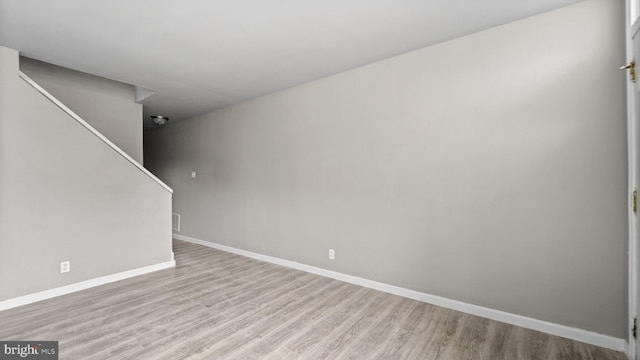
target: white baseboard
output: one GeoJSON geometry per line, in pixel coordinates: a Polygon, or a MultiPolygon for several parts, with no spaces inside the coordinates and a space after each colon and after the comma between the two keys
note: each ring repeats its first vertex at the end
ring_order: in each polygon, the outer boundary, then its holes
{"type": "Polygon", "coordinates": [[[202,245],[243,256],[323,276],[404,297],[455,310],[482,317],[522,327],[586,343],[618,351],[625,351],[627,347],[627,342],[623,339],[541,320],[493,309],[416,291],[358,277],[274,257],[235,248],[177,234],[173,234],[173,238],[202,245]]]}
{"type": "Polygon", "coordinates": [[[96,278],[68,285],[27,295],[2,301],[0,301],[0,311],[9,309],[63,295],[75,292],[97,286],[141,275],[168,268],[175,267],[175,260],[171,260],[166,262],[156,264],[101,277],[96,278]]]}

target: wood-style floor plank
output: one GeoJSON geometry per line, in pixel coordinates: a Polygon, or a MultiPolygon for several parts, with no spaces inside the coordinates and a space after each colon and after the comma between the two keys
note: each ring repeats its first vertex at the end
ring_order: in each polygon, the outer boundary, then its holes
{"type": "Polygon", "coordinates": [[[624,360],[625,356],[621,353],[439,307],[185,242],[173,241],[177,267],[0,312],[0,340],[58,340],[61,360],[88,359],[169,359],[236,359],[249,360],[266,359],[281,360],[312,359],[382,359],[459,360],[471,359],[506,360],[561,359],[624,360]]]}

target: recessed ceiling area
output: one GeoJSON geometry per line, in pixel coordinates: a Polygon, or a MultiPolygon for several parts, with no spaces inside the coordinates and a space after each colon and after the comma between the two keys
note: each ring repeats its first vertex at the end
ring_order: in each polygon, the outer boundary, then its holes
{"type": "MultiPolygon", "coordinates": [[[[334,0],[312,1],[286,0],[122,0],[100,1],[72,0],[0,0],[0,45],[18,50],[24,56],[138,86],[147,95],[140,101],[144,106],[145,126],[152,126],[149,115],[162,115],[171,118],[171,123],[202,113],[324,77],[444,41],[578,2],[578,0],[547,0],[525,1],[501,0],[334,0]]],[[[472,62],[473,54],[459,54],[472,62]]]]}

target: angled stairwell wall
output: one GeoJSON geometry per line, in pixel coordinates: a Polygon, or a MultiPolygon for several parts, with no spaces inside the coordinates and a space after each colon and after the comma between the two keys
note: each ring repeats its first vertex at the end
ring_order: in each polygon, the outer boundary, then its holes
{"type": "Polygon", "coordinates": [[[58,288],[159,265],[170,265],[172,261],[171,242],[171,190],[145,170],[130,157],[114,148],[39,92],[19,76],[19,56],[17,51],[0,47],[0,310],[3,302],[58,288]],[[62,261],[71,261],[71,273],[60,274],[59,268],[62,261]]]}
{"type": "Polygon", "coordinates": [[[139,163],[143,164],[143,128],[142,124],[143,110],[142,105],[134,102],[135,96],[134,86],[43,62],[21,56],[19,60],[20,70],[42,87],[139,163]]]}

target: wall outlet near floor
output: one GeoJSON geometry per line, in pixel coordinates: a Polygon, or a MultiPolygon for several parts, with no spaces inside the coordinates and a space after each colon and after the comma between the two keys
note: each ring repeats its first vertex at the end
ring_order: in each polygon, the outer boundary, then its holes
{"type": "Polygon", "coordinates": [[[335,258],[335,253],[334,249],[329,249],[329,254],[328,252],[329,259],[334,260],[335,258]]]}
{"type": "Polygon", "coordinates": [[[70,261],[65,261],[60,263],[60,273],[65,273],[70,272],[70,261]]]}

